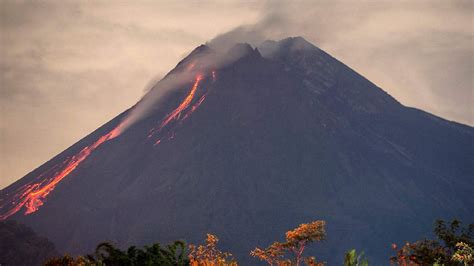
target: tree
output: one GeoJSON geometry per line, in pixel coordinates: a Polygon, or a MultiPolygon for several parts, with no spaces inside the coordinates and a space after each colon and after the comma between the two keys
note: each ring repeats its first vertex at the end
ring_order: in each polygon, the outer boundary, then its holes
{"type": "Polygon", "coordinates": [[[251,256],[256,257],[263,261],[265,261],[270,265],[278,265],[278,262],[282,261],[285,251],[282,243],[278,242],[275,242],[265,249],[255,248],[250,254],[251,256]]]}
{"type": "Polygon", "coordinates": [[[434,231],[438,238],[444,242],[444,246],[452,252],[456,251],[456,245],[460,242],[465,243],[472,247],[474,243],[474,223],[469,224],[466,228],[462,227],[462,222],[458,220],[453,220],[449,226],[442,220],[437,220],[435,223],[435,227],[434,231]]]}
{"type": "Polygon", "coordinates": [[[88,255],[84,257],[80,256],[76,258],[66,255],[62,257],[54,258],[50,259],[44,266],[118,266],[155,265],[180,266],[189,265],[189,261],[186,256],[186,244],[182,241],[176,241],[163,249],[158,242],[150,246],[146,246],[142,249],[137,248],[134,246],[129,247],[126,251],[120,249],[108,242],[100,243],[97,247],[94,255],[88,255]]]}
{"type": "Polygon", "coordinates": [[[322,265],[322,263],[317,263],[314,257],[303,257],[303,253],[308,244],[316,241],[320,241],[324,240],[326,235],[325,228],[325,222],[319,220],[306,224],[302,224],[293,230],[286,232],[286,241],[283,243],[275,242],[265,249],[255,248],[250,254],[250,255],[259,259],[265,261],[271,265],[294,265],[298,266],[303,262],[308,265],[322,265]],[[283,259],[288,252],[293,256],[293,260],[283,259]]]}
{"type": "Polygon", "coordinates": [[[190,266],[222,266],[226,265],[233,266],[237,266],[237,262],[234,259],[232,254],[227,252],[223,252],[217,249],[217,244],[219,240],[215,235],[211,234],[207,234],[206,244],[197,246],[193,245],[189,245],[190,253],[188,257],[190,262],[190,266]]]}
{"type": "MultiPolygon", "coordinates": [[[[104,264],[113,266],[116,265],[131,265],[131,264],[133,257],[129,258],[128,254],[125,252],[116,247],[111,243],[107,242],[104,242],[99,244],[96,248],[95,252],[95,256],[97,260],[103,262],[104,264]]],[[[130,250],[134,250],[136,248],[132,246],[128,249],[130,250]]]]}
{"type": "Polygon", "coordinates": [[[392,244],[392,248],[396,253],[396,255],[390,258],[390,263],[392,264],[396,264],[400,266],[414,266],[419,264],[415,263],[415,258],[412,254],[413,250],[411,244],[407,242],[402,248],[398,249],[398,247],[396,244],[392,244]]]}
{"type": "Polygon", "coordinates": [[[452,257],[453,261],[462,263],[466,266],[474,264],[474,251],[472,247],[471,247],[467,244],[463,242],[460,242],[456,244],[457,250],[452,257]]]}
{"type": "Polygon", "coordinates": [[[65,255],[61,257],[56,257],[52,258],[45,262],[44,266],[103,266],[103,264],[94,260],[90,260],[90,258],[79,256],[76,258],[73,257],[68,255],[65,255]]]}
{"type": "Polygon", "coordinates": [[[355,249],[352,249],[345,254],[344,266],[368,266],[369,264],[367,259],[365,258],[364,257],[364,252],[362,252],[358,254],[357,253],[355,249]]]}
{"type": "Polygon", "coordinates": [[[188,265],[189,261],[186,257],[186,244],[182,241],[176,241],[162,249],[159,243],[156,243],[151,246],[145,246],[144,249],[140,249],[133,246],[129,247],[126,252],[117,248],[110,243],[105,242],[98,245],[95,254],[96,261],[103,263],[106,265],[166,265],[181,266],[188,265]]]}
{"type": "Polygon", "coordinates": [[[400,265],[432,265],[436,264],[447,265],[459,265],[452,258],[458,248],[456,245],[461,242],[471,247],[473,246],[474,230],[474,224],[470,224],[466,227],[462,227],[462,223],[458,220],[454,220],[448,225],[442,220],[436,220],[435,225],[434,232],[437,238],[434,240],[426,239],[417,241],[413,243],[408,243],[399,250],[396,249],[396,245],[394,245],[397,255],[391,258],[391,263],[397,263],[400,265]]]}

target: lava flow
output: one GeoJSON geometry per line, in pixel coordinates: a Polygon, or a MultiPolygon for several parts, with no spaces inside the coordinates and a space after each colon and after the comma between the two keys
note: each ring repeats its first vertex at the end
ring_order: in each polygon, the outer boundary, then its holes
{"type": "Polygon", "coordinates": [[[206,96],[207,93],[201,96],[201,97],[191,108],[184,116],[182,120],[186,120],[202,103],[205,100],[206,96]]]}
{"type": "MultiPolygon", "coordinates": [[[[26,184],[17,189],[9,202],[2,202],[0,198],[0,213],[0,220],[4,220],[16,213],[25,207],[25,215],[30,214],[38,210],[39,207],[43,205],[46,198],[50,192],[54,190],[57,184],[72,172],[95,150],[104,143],[120,135],[123,129],[123,123],[122,123],[108,133],[102,136],[92,144],[83,148],[80,152],[60,163],[54,166],[47,171],[36,178],[36,180],[26,184]],[[2,211],[9,208],[9,211],[2,211]]],[[[199,73],[195,78],[192,88],[181,104],[164,118],[156,130],[152,128],[149,137],[160,131],[173,120],[183,121],[189,117],[201,104],[204,100],[207,93],[203,94],[198,101],[191,105],[196,94],[199,84],[203,78],[199,73]]],[[[158,139],[155,143],[155,145],[159,144],[162,140],[158,139]]],[[[211,73],[215,81],[215,70],[211,73]]],[[[172,130],[170,139],[175,136],[172,130]]],[[[190,68],[194,67],[193,63],[190,68]]]]}
{"type": "Polygon", "coordinates": [[[189,106],[193,99],[199,84],[202,79],[202,75],[197,75],[195,81],[191,90],[187,96],[178,107],[165,117],[163,121],[159,126],[159,130],[161,129],[168,124],[171,120],[178,119],[184,109],[185,110],[189,106]]]}
{"type": "MultiPolygon", "coordinates": [[[[148,137],[152,137],[156,133],[158,133],[173,120],[178,120],[181,118],[181,121],[189,117],[192,112],[204,101],[205,95],[201,96],[198,102],[191,107],[182,118],[181,117],[183,113],[185,111],[189,108],[193,100],[200,83],[203,78],[202,74],[198,74],[195,78],[193,85],[190,91],[183,101],[180,103],[181,104],[165,117],[157,128],[153,128],[148,136],[148,137]]],[[[159,138],[154,144],[157,145],[162,142],[159,138]]],[[[174,137],[174,132],[171,132],[171,136],[174,137]]]]}
{"type": "MultiPolygon", "coordinates": [[[[95,142],[89,146],[87,146],[78,153],[65,162],[63,162],[64,166],[61,171],[55,173],[49,177],[41,178],[44,175],[42,175],[36,179],[43,179],[39,182],[33,183],[31,182],[21,187],[13,197],[11,204],[13,206],[11,209],[0,215],[0,220],[4,220],[19,211],[23,207],[25,207],[25,215],[37,211],[39,207],[43,205],[48,194],[55,188],[58,183],[76,169],[79,164],[83,161],[96,149],[104,143],[116,137],[121,134],[122,123],[110,132],[102,136],[95,142]]],[[[57,166],[57,165],[45,173],[52,172],[57,166]]],[[[2,204],[2,209],[6,206],[2,204]]]]}

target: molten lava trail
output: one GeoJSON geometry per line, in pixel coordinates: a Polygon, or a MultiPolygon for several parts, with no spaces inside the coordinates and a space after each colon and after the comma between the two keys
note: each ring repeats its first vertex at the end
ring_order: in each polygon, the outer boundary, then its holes
{"type": "MultiPolygon", "coordinates": [[[[189,117],[192,112],[201,104],[205,97],[205,95],[202,96],[197,103],[191,106],[191,104],[195,96],[200,83],[204,77],[199,73],[195,78],[193,85],[187,95],[177,108],[174,109],[171,113],[167,114],[158,127],[150,130],[148,137],[151,138],[153,135],[161,132],[163,128],[170,124],[171,121],[180,120],[182,121],[189,117]],[[184,116],[182,116],[184,112],[186,112],[184,116]]],[[[174,138],[174,132],[172,131],[168,133],[170,133],[170,139],[174,138]]],[[[161,143],[161,139],[158,139],[154,145],[161,143]]]]}
{"type": "MultiPolygon", "coordinates": [[[[37,211],[39,207],[43,205],[46,198],[51,191],[55,188],[57,184],[77,168],[81,162],[82,162],[96,149],[104,143],[120,135],[122,126],[121,124],[109,132],[102,136],[95,142],[89,146],[87,146],[80,151],[65,162],[60,166],[64,165],[60,171],[56,171],[52,176],[40,178],[46,174],[43,174],[36,179],[43,179],[38,182],[31,182],[18,189],[11,202],[4,203],[0,207],[1,209],[6,208],[6,204],[14,205],[7,211],[0,214],[0,220],[4,220],[16,213],[24,207],[25,207],[25,215],[37,211]]],[[[45,173],[47,174],[58,167],[57,165],[45,173]]]]}
{"type": "Polygon", "coordinates": [[[193,99],[200,82],[202,80],[202,76],[198,75],[195,80],[195,81],[191,90],[187,96],[178,107],[165,117],[163,121],[160,125],[158,130],[160,130],[164,127],[171,121],[179,118],[181,114],[184,110],[188,108],[193,99]]]}
{"type": "Polygon", "coordinates": [[[184,116],[182,119],[182,121],[186,120],[202,103],[205,100],[207,93],[201,96],[201,97],[191,108],[184,116]]]}
{"type": "MultiPolygon", "coordinates": [[[[24,206],[25,210],[25,215],[30,214],[38,210],[43,205],[45,200],[49,193],[55,189],[56,185],[77,168],[90,154],[104,143],[118,136],[122,133],[123,123],[122,123],[90,145],[83,148],[80,152],[60,163],[54,166],[42,174],[35,178],[35,181],[30,182],[18,188],[10,198],[8,202],[4,199],[0,199],[0,220],[4,220],[21,210],[24,206]]],[[[150,137],[159,132],[173,120],[184,121],[200,106],[205,99],[207,92],[201,96],[199,100],[191,106],[200,82],[204,78],[199,73],[195,79],[192,88],[181,104],[170,113],[163,118],[157,130],[152,129],[148,137],[150,137]],[[186,112],[182,118],[181,115],[186,112]]],[[[171,131],[170,139],[173,138],[175,133],[171,131]]],[[[155,145],[160,143],[162,139],[158,139],[155,143],[155,145]]],[[[215,71],[212,72],[213,79],[215,82],[215,71]]],[[[193,63],[190,68],[194,67],[193,63]]]]}

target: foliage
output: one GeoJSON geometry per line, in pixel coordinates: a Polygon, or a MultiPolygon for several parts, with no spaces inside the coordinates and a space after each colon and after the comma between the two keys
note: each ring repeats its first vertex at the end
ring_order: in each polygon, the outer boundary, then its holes
{"type": "Polygon", "coordinates": [[[278,242],[275,242],[265,249],[255,248],[250,254],[251,256],[256,257],[263,261],[265,261],[270,265],[278,265],[278,262],[282,261],[285,253],[285,251],[282,243],[278,242]]]}
{"type": "Polygon", "coordinates": [[[97,246],[95,254],[96,259],[106,265],[181,265],[187,265],[188,261],[185,256],[186,252],[186,244],[182,241],[175,241],[174,243],[163,248],[161,247],[159,243],[156,243],[151,246],[146,246],[142,249],[137,248],[134,246],[129,247],[126,252],[115,247],[109,243],[102,243],[97,246]]]}
{"type": "Polygon", "coordinates": [[[0,221],[0,265],[41,265],[47,258],[58,255],[57,254],[54,244],[47,239],[39,236],[30,228],[15,221],[9,220],[9,221],[0,221]]]}
{"type": "Polygon", "coordinates": [[[186,246],[184,242],[180,241],[175,241],[174,243],[163,248],[157,242],[151,246],[146,246],[142,249],[137,248],[134,246],[129,247],[126,251],[124,251],[107,242],[101,243],[97,247],[94,255],[88,255],[85,257],[79,257],[75,259],[67,255],[57,258],[50,259],[44,266],[100,266],[105,265],[109,266],[148,265],[165,265],[182,266],[190,264],[186,257],[186,246]]]}
{"type": "Polygon", "coordinates": [[[416,256],[412,255],[413,249],[411,244],[407,242],[403,247],[398,250],[397,251],[398,246],[396,244],[392,244],[392,248],[396,251],[396,255],[390,258],[390,260],[391,264],[395,264],[401,266],[412,266],[419,265],[415,262],[416,256]]]}
{"type": "Polygon", "coordinates": [[[470,246],[474,246],[474,223],[469,224],[467,228],[462,228],[462,223],[458,220],[453,220],[448,227],[443,220],[437,220],[435,223],[435,227],[434,231],[438,238],[438,239],[443,241],[445,246],[451,251],[456,251],[456,245],[460,242],[466,243],[470,246]]]}
{"type": "Polygon", "coordinates": [[[275,242],[265,249],[255,248],[250,254],[250,255],[268,263],[270,265],[294,265],[298,266],[303,262],[308,265],[322,265],[322,263],[317,263],[315,257],[303,257],[303,252],[307,245],[313,242],[324,240],[326,235],[325,228],[325,222],[320,220],[306,224],[302,224],[293,230],[286,232],[286,243],[275,242]],[[293,258],[294,259],[290,260],[284,258],[287,252],[292,254],[293,258]]]}
{"type": "Polygon", "coordinates": [[[49,259],[44,265],[47,266],[103,266],[103,264],[99,262],[95,262],[94,258],[92,260],[86,257],[79,256],[76,258],[73,257],[68,255],[64,255],[63,257],[57,257],[49,259]]]}
{"type": "Polygon", "coordinates": [[[364,252],[357,254],[355,249],[352,249],[345,254],[344,265],[345,266],[368,266],[369,264],[367,259],[365,258],[364,257],[364,252]]]}
{"type": "Polygon", "coordinates": [[[443,265],[458,265],[452,258],[458,248],[455,246],[461,242],[471,247],[473,246],[474,230],[474,224],[469,224],[469,226],[465,228],[462,227],[462,223],[457,220],[453,220],[448,226],[443,220],[436,220],[435,225],[434,232],[437,236],[437,240],[431,240],[427,239],[418,241],[414,243],[408,243],[399,250],[396,249],[396,245],[393,245],[397,255],[391,258],[391,263],[398,263],[398,265],[432,265],[436,264],[443,265]]]}
{"type": "Polygon", "coordinates": [[[457,249],[458,248],[452,257],[453,261],[462,263],[467,266],[473,263],[474,263],[474,251],[472,247],[467,244],[463,242],[460,242],[456,244],[457,249]]]}
{"type": "Polygon", "coordinates": [[[206,243],[204,246],[202,245],[197,246],[193,245],[189,245],[190,253],[188,257],[190,262],[190,266],[222,266],[226,265],[233,266],[237,266],[237,263],[233,257],[231,253],[221,251],[217,249],[217,244],[219,240],[216,236],[211,234],[207,234],[206,243]]]}

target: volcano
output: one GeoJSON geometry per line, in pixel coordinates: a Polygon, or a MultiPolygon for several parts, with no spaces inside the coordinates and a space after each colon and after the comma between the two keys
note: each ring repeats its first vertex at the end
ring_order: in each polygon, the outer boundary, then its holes
{"type": "Polygon", "coordinates": [[[255,246],[265,246],[283,238],[285,232],[302,223],[320,219],[327,221],[327,240],[307,252],[331,264],[342,262],[344,251],[353,248],[364,251],[375,265],[387,264],[391,252],[390,244],[419,239],[429,235],[434,220],[456,218],[468,222],[474,221],[474,131],[472,127],[445,120],[420,110],[404,106],[378,87],[339,61],[300,37],[275,41],[266,41],[257,48],[238,43],[223,55],[232,59],[220,64],[206,58],[221,58],[211,45],[200,45],[135,105],[27,175],[0,191],[0,219],[14,219],[26,224],[55,243],[59,251],[74,254],[91,253],[99,242],[109,240],[122,247],[183,239],[192,243],[200,243],[208,232],[220,236],[222,249],[231,251],[243,265],[259,264],[247,255],[255,246]],[[153,102],[131,124],[129,118],[147,102],[153,102]],[[172,84],[172,89],[160,90],[160,84],[172,84]],[[170,82],[177,76],[181,83],[170,82]]]}

